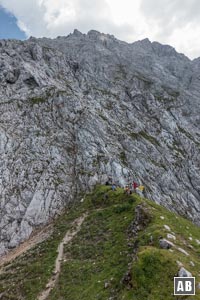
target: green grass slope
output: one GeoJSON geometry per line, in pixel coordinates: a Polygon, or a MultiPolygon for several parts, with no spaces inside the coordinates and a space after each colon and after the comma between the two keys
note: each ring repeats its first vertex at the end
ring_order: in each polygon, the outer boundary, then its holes
{"type": "Polygon", "coordinates": [[[196,277],[196,286],[200,281],[200,247],[199,243],[200,237],[200,232],[199,228],[187,220],[146,199],[142,198],[135,194],[128,196],[124,194],[122,189],[112,192],[109,186],[98,186],[94,191],[86,196],[83,202],[72,207],[55,221],[53,233],[51,237],[28,252],[3,268],[0,272],[0,300],[16,299],[35,300],[39,292],[43,290],[52,274],[58,245],[74,220],[87,211],[88,216],[83,223],[79,232],[64,249],[64,257],[60,275],[55,287],[49,295],[48,300],[130,300],[141,300],[200,299],[200,291],[196,288],[196,296],[173,296],[173,279],[177,274],[181,264],[196,277]],[[160,249],[159,242],[160,235],[175,244],[170,250],[160,249]],[[167,238],[168,233],[175,236],[175,240],[167,238]],[[106,192],[109,199],[103,199],[106,192]],[[138,219],[138,206],[140,210],[140,215],[138,219]],[[187,253],[182,253],[182,249],[187,253]]]}

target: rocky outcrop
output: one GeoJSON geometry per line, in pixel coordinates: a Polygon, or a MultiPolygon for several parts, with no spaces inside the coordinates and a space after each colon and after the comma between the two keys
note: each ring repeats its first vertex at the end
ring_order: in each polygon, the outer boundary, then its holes
{"type": "Polygon", "coordinates": [[[0,154],[0,254],[15,246],[28,237],[35,228],[46,223],[71,201],[75,200],[79,192],[87,190],[97,183],[104,183],[110,175],[122,185],[133,179],[145,186],[146,196],[165,206],[190,218],[199,224],[200,196],[199,155],[200,137],[199,133],[200,91],[199,60],[190,61],[187,57],[178,53],[171,47],[147,40],[129,44],[118,40],[113,36],[91,31],[87,34],[82,34],[76,30],[73,34],[55,39],[39,39],[31,38],[26,41],[1,40],[0,45],[0,154]]]}
{"type": "Polygon", "coordinates": [[[129,227],[129,235],[133,236],[136,238],[138,234],[138,232],[145,229],[150,222],[151,220],[151,216],[149,212],[149,208],[146,207],[145,203],[140,203],[142,204],[137,205],[135,209],[135,216],[134,220],[129,227]]]}

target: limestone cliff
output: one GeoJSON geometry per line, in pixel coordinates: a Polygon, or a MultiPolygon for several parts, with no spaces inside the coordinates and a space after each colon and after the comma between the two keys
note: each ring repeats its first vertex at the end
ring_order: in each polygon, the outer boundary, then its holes
{"type": "Polygon", "coordinates": [[[75,30],[73,34],[55,39],[41,39],[31,38],[25,41],[7,40],[0,40],[0,228],[0,254],[15,246],[28,237],[35,228],[46,223],[70,202],[75,200],[80,192],[87,190],[96,183],[104,183],[109,175],[122,185],[133,179],[145,185],[147,197],[188,217],[200,225],[200,162],[199,157],[200,139],[199,124],[200,104],[200,59],[192,61],[182,54],[178,54],[172,47],[151,42],[147,39],[130,44],[118,40],[113,36],[100,33],[92,30],[87,35],[75,30]]]}

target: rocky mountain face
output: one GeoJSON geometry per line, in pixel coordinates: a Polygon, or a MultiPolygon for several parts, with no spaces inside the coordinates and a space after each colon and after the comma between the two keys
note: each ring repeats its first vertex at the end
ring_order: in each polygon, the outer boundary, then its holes
{"type": "Polygon", "coordinates": [[[199,158],[200,138],[200,58],[192,61],[169,46],[165,46],[147,39],[130,44],[118,40],[113,36],[100,33],[92,30],[87,35],[75,30],[73,34],[55,39],[41,39],[31,38],[25,41],[7,40],[0,40],[0,228],[0,255],[30,236],[34,229],[48,222],[69,203],[76,200],[82,191],[88,190],[97,183],[104,183],[110,175],[122,185],[133,179],[146,186],[146,196],[170,209],[188,217],[200,225],[200,162],[199,158]]]}

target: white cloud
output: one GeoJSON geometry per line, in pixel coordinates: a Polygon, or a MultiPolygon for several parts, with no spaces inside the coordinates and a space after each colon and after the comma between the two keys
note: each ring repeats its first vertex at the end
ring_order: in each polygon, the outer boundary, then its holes
{"type": "Polygon", "coordinates": [[[19,27],[28,35],[39,37],[45,36],[50,37],[55,37],[59,35],[67,35],[76,28],[85,33],[91,29],[95,29],[107,33],[114,34],[116,37],[126,41],[131,42],[148,37],[151,40],[156,40],[165,44],[170,44],[175,47],[178,51],[184,53],[192,58],[200,55],[200,41],[197,36],[200,31],[200,21],[199,17],[200,7],[200,0],[194,0],[125,0],[40,0],[0,0],[0,4],[10,12],[17,18],[19,27]]]}
{"type": "Polygon", "coordinates": [[[10,12],[17,18],[18,22],[18,24],[23,31],[28,35],[26,36],[32,35],[39,36],[48,34],[48,30],[46,30],[46,25],[47,25],[44,19],[45,11],[43,8],[38,5],[39,0],[17,0],[19,1],[13,0],[0,0],[0,5],[1,5],[10,12]]]}
{"type": "Polygon", "coordinates": [[[159,41],[162,43],[167,43],[174,46],[178,52],[182,52],[192,58],[200,56],[200,41],[198,37],[198,33],[200,32],[200,0],[161,0],[163,1],[155,0],[141,0],[141,12],[153,29],[152,35],[154,39],[159,41]]]}

